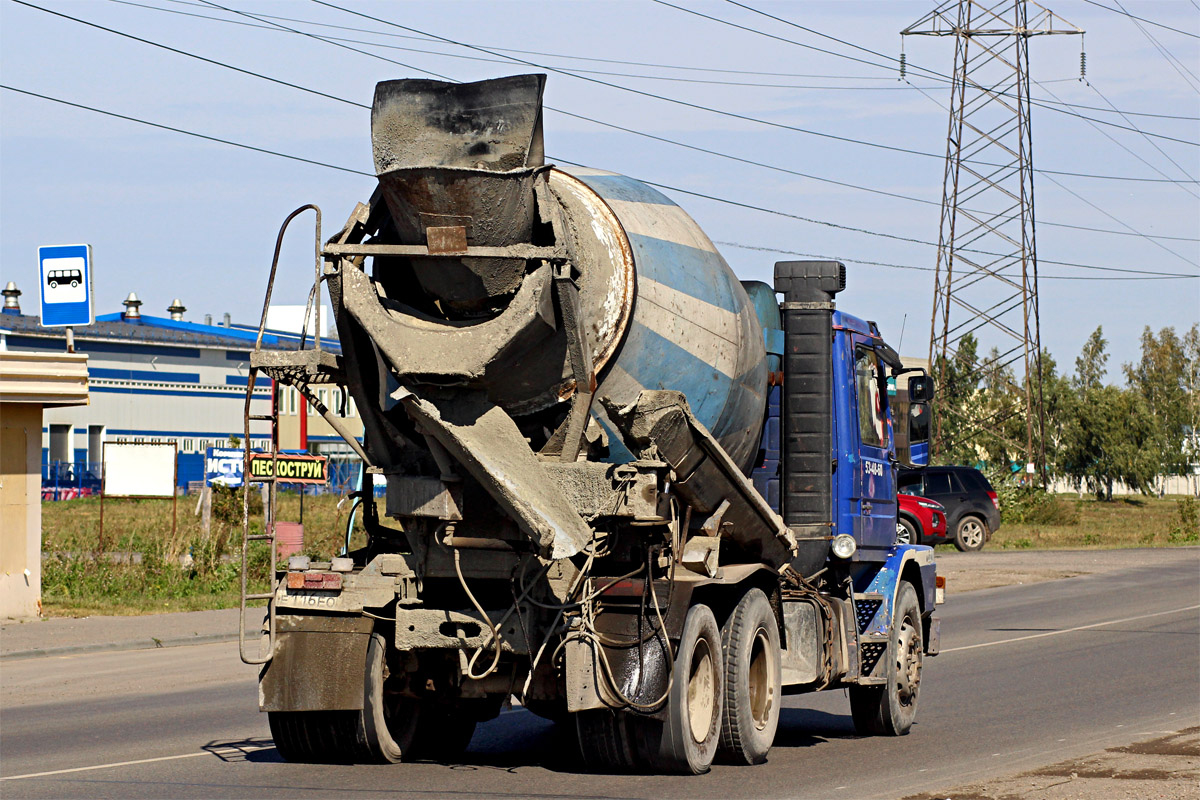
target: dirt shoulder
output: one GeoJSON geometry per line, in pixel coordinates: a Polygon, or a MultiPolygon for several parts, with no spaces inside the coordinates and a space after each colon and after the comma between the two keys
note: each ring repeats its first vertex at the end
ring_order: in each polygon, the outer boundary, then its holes
{"type": "Polygon", "coordinates": [[[929,793],[909,796],[903,800],[1015,800],[1027,798],[1039,800],[1109,800],[1113,798],[1156,798],[1160,800],[1194,800],[1200,797],[1200,727],[1195,727],[1122,746],[1109,748],[1101,752],[1014,775],[929,793]]]}
{"type": "Polygon", "coordinates": [[[938,550],[936,557],[938,574],[946,577],[948,595],[996,587],[1040,582],[1146,566],[1153,566],[1190,561],[1200,567],[1200,547],[1136,548],[1112,550],[1028,550],[1016,551],[988,550],[972,553],[938,550]]]}

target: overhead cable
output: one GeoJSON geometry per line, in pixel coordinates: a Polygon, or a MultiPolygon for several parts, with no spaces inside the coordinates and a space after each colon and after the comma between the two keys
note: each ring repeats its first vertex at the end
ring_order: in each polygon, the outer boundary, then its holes
{"type": "MultiPolygon", "coordinates": [[[[61,99],[40,93],[0,84],[0,89],[10,91],[87,111],[238,148],[375,179],[374,173],[336,165],[192,131],[61,99]]],[[[634,178],[648,185],[665,190],[701,198],[732,206],[830,227],[929,246],[936,246],[932,242],[842,225],[719,197],[642,179],[634,178]]],[[[1123,268],[1107,267],[1069,262],[1054,261],[1043,259],[1042,262],[1100,271],[1175,278],[1196,278],[1200,276],[1123,268]]],[[[576,162],[560,159],[563,163],[584,166],[576,162]]],[[[993,255],[1004,255],[980,251],[970,251],[993,255]]]]}
{"type": "MultiPolygon", "coordinates": [[[[923,204],[939,206],[939,202],[809,174],[779,166],[752,160],[640,131],[560,109],[546,107],[552,111],[573,118],[683,148],[770,170],[853,189],[923,204]]],[[[333,99],[358,108],[369,110],[370,106],[289,82],[251,71],[152,41],[44,8],[19,0],[15,0],[23,5],[115,34],[211,64],[319,96],[333,99]]],[[[1046,221],[1041,224],[1118,235],[1197,241],[1186,237],[1154,236],[1137,232],[1119,231],[1046,221]]],[[[327,37],[316,37],[324,42],[327,37]]],[[[426,73],[441,77],[435,73],[426,73]]]]}

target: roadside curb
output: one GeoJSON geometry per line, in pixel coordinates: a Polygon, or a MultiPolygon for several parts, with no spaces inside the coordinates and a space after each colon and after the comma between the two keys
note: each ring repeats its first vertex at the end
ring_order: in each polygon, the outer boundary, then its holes
{"type": "Polygon", "coordinates": [[[239,636],[235,633],[222,633],[163,638],[148,637],[141,639],[83,645],[72,645],[12,651],[0,653],[0,662],[104,652],[156,649],[236,641],[239,636]]]}

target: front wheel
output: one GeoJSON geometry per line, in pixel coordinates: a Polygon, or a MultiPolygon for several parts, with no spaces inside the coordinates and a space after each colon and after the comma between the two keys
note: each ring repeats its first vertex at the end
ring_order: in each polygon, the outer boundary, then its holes
{"type": "Polygon", "coordinates": [[[974,552],[982,549],[987,539],[987,526],[980,518],[973,516],[964,516],[957,527],[954,539],[955,546],[959,551],[968,552],[974,552]]]}
{"type": "Polygon", "coordinates": [[[902,518],[898,518],[896,530],[896,544],[914,544],[918,543],[918,534],[915,526],[909,520],[902,518]]]}
{"type": "Polygon", "coordinates": [[[887,673],[885,685],[851,686],[849,692],[853,722],[857,731],[862,734],[898,736],[907,734],[915,720],[923,659],[923,631],[916,591],[909,581],[901,581],[897,593],[893,616],[893,622],[885,660],[887,673]]]}

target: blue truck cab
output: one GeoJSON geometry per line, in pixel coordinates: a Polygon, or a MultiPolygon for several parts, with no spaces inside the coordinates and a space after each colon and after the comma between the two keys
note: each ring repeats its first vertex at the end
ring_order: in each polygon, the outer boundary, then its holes
{"type": "Polygon", "coordinates": [[[830,597],[840,596],[853,613],[851,652],[841,683],[864,690],[881,680],[875,667],[893,633],[900,596],[910,585],[920,609],[923,653],[934,656],[939,648],[936,565],[931,547],[896,544],[898,466],[922,466],[927,458],[926,405],[933,389],[923,370],[906,369],[875,324],[835,308],[834,296],[845,287],[845,268],[837,262],[780,262],[775,269],[775,286],[752,282],[745,285],[762,322],[771,375],[760,463],[751,476],[756,488],[796,534],[800,548],[791,565],[796,573],[827,585],[830,597]],[[908,375],[904,413],[899,415],[889,389],[898,375],[908,375]],[[839,593],[836,584],[848,584],[851,590],[839,593]]]}

